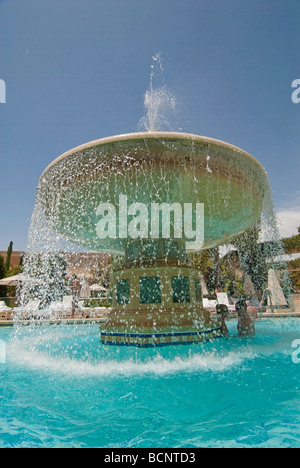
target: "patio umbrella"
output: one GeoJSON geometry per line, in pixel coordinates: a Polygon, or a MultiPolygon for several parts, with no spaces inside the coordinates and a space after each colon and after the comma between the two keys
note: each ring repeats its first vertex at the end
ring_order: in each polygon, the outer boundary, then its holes
{"type": "Polygon", "coordinates": [[[288,306],[288,304],[282,289],[275,271],[271,268],[268,273],[268,288],[271,294],[271,298],[269,295],[269,299],[268,303],[276,308],[284,307],[288,306]],[[272,301],[272,304],[269,303],[272,301]]]}
{"type": "Polygon", "coordinates": [[[42,284],[41,280],[35,278],[31,278],[21,273],[21,274],[16,275],[11,277],[5,278],[0,280],[0,286],[18,286],[19,283],[24,282],[30,282],[38,284],[42,284]]]}
{"type": "Polygon", "coordinates": [[[90,285],[90,290],[93,291],[98,291],[107,292],[107,289],[100,285],[96,284],[95,284],[91,286],[90,285]]]}
{"type": "Polygon", "coordinates": [[[249,275],[247,274],[245,275],[244,286],[244,294],[248,297],[254,297],[256,294],[255,288],[251,279],[249,275]]]}
{"type": "Polygon", "coordinates": [[[203,296],[207,296],[209,294],[208,291],[206,282],[203,276],[201,274],[201,280],[202,290],[203,296]]]}
{"type": "Polygon", "coordinates": [[[21,282],[24,282],[26,279],[24,274],[19,274],[14,276],[6,278],[0,280],[0,286],[19,286],[17,285],[21,282]]]}
{"type": "Polygon", "coordinates": [[[86,299],[90,298],[90,288],[88,278],[84,278],[80,293],[80,297],[82,298],[86,298],[86,299]]]}

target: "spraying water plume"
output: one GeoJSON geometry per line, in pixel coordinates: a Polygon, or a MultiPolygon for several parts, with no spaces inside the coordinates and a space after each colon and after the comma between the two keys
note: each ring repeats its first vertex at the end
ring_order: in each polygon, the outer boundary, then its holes
{"type": "Polygon", "coordinates": [[[167,87],[164,83],[163,76],[164,71],[162,61],[162,54],[159,52],[152,57],[152,61],[150,79],[150,88],[146,92],[144,96],[144,105],[147,111],[146,115],[140,120],[140,126],[150,132],[166,130],[170,130],[170,123],[171,115],[176,109],[176,105],[177,101],[174,95],[167,87]]]}

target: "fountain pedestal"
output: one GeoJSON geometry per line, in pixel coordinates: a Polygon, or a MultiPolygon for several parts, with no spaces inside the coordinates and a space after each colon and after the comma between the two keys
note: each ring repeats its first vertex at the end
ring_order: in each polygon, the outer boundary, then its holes
{"type": "Polygon", "coordinates": [[[113,308],[108,316],[107,321],[101,330],[101,343],[111,345],[129,345],[141,347],[162,346],[206,341],[212,338],[220,336],[220,330],[218,322],[212,323],[209,312],[204,310],[202,306],[202,293],[200,272],[188,264],[186,256],[184,243],[177,241],[167,241],[162,239],[157,241],[149,240],[138,240],[127,243],[125,261],[121,267],[115,270],[113,281],[113,308]],[[152,256],[155,250],[156,256],[152,256]]]}

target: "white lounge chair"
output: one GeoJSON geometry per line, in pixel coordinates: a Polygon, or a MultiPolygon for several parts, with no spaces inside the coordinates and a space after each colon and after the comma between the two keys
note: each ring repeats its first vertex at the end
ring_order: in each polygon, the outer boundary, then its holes
{"type": "Polygon", "coordinates": [[[64,296],[63,298],[62,305],[62,309],[63,317],[66,318],[70,317],[72,316],[73,304],[73,296],[64,296]]]}
{"type": "Polygon", "coordinates": [[[73,303],[73,297],[71,296],[64,296],[62,301],[56,301],[52,302],[48,309],[50,318],[53,319],[58,319],[63,318],[70,317],[72,313],[73,303]]]}
{"type": "Polygon", "coordinates": [[[227,293],[217,293],[217,303],[220,305],[226,305],[227,307],[230,312],[236,312],[236,310],[235,305],[233,305],[229,303],[229,299],[227,293]]]}
{"type": "Polygon", "coordinates": [[[92,309],[90,316],[91,318],[98,319],[105,319],[107,316],[110,310],[111,309],[103,308],[94,308],[96,309],[92,309]]]}
{"type": "Polygon", "coordinates": [[[0,301],[0,311],[5,311],[12,310],[8,307],[7,307],[5,302],[4,301],[0,301]]]}
{"type": "Polygon", "coordinates": [[[65,307],[69,307],[72,308],[73,298],[73,296],[64,296],[62,302],[62,303],[65,307]]]}
{"type": "Polygon", "coordinates": [[[13,311],[11,308],[7,307],[4,301],[0,301],[0,321],[2,321],[11,320],[13,316],[13,311]]]}
{"type": "Polygon", "coordinates": [[[11,309],[8,311],[1,311],[0,309],[0,321],[9,321],[13,320],[13,313],[11,309]]]}
{"type": "Polygon", "coordinates": [[[55,320],[60,319],[63,313],[63,311],[64,307],[62,301],[53,301],[48,308],[48,314],[50,319],[55,320]]]}
{"type": "Polygon", "coordinates": [[[19,320],[28,320],[34,318],[38,318],[40,317],[40,313],[39,309],[40,301],[38,300],[32,300],[28,302],[26,306],[22,307],[17,307],[14,309],[16,313],[16,318],[19,320]]]}
{"type": "Polygon", "coordinates": [[[203,298],[203,307],[206,309],[215,309],[218,303],[217,300],[210,300],[206,298],[203,298]]]}

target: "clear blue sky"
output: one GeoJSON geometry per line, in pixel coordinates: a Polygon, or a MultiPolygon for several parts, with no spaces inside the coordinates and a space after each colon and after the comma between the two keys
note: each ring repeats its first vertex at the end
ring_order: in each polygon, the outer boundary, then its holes
{"type": "Polygon", "coordinates": [[[25,249],[29,222],[33,209],[37,182],[45,167],[55,158],[67,150],[91,140],[138,130],[138,123],[144,112],[144,93],[148,89],[152,56],[160,50],[164,59],[164,81],[176,96],[180,104],[177,116],[178,126],[174,129],[221,139],[241,147],[252,154],[266,167],[273,187],[275,204],[285,223],[300,224],[300,104],[292,104],[292,81],[300,77],[299,51],[300,47],[300,0],[15,0],[0,0],[0,79],[6,80],[7,104],[0,104],[0,214],[0,250],[6,249],[10,240],[14,241],[14,250],[25,249]]]}

